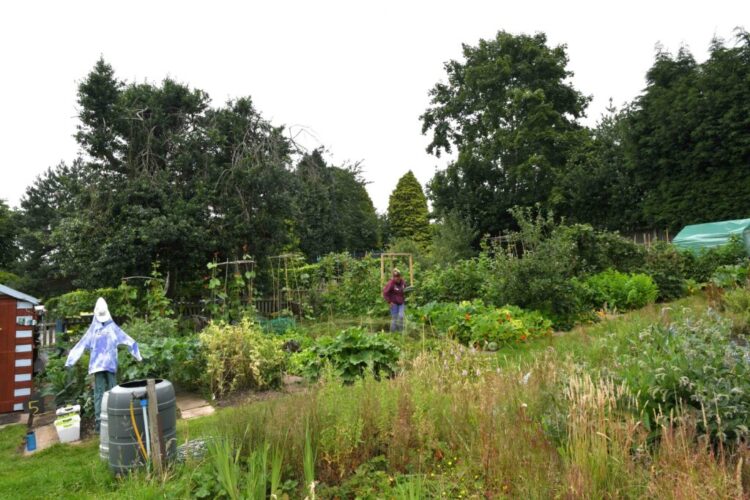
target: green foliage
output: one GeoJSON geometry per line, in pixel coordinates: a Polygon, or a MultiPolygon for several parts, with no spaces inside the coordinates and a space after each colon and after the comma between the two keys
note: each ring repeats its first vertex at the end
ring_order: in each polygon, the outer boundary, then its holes
{"type": "Polygon", "coordinates": [[[307,377],[313,379],[319,378],[324,365],[330,363],[336,374],[344,383],[350,383],[370,372],[377,378],[392,376],[396,371],[399,358],[399,349],[386,334],[371,334],[360,328],[354,327],[343,331],[334,337],[321,337],[313,344],[305,361],[304,372],[307,377]]]}
{"type": "Polygon", "coordinates": [[[485,252],[480,257],[463,260],[459,260],[445,266],[437,265],[432,269],[424,274],[417,290],[417,296],[421,304],[435,301],[442,302],[458,302],[464,300],[472,300],[480,297],[485,283],[491,270],[491,263],[485,252]]]}
{"type": "Polygon", "coordinates": [[[180,333],[177,320],[169,318],[158,318],[148,319],[135,318],[122,325],[122,329],[126,332],[139,343],[151,341],[153,339],[179,337],[180,333]]]}
{"type": "Polygon", "coordinates": [[[701,283],[709,281],[713,273],[721,266],[740,264],[747,261],[747,253],[743,242],[740,237],[733,235],[726,244],[715,247],[704,249],[697,253],[686,251],[682,251],[686,260],[685,267],[686,274],[691,278],[701,283]]]}
{"type": "Polygon", "coordinates": [[[378,221],[374,206],[366,190],[359,165],[343,168],[327,165],[323,158],[321,149],[317,149],[302,158],[295,169],[298,186],[297,201],[300,213],[296,229],[300,239],[299,247],[309,258],[316,258],[332,252],[350,251],[355,252],[370,251],[378,246],[378,221]]]}
{"type": "Polygon", "coordinates": [[[572,280],[579,267],[576,244],[572,237],[563,231],[556,230],[550,215],[546,218],[539,214],[535,218],[529,217],[530,213],[517,212],[516,216],[521,228],[520,232],[512,236],[511,241],[519,242],[525,250],[521,256],[512,251],[496,251],[493,260],[493,272],[484,286],[482,297],[486,302],[498,306],[505,304],[512,304],[530,310],[536,310],[552,320],[557,328],[569,328],[588,313],[572,280]]]}
{"type": "Polygon", "coordinates": [[[390,195],[388,209],[388,217],[390,236],[394,238],[409,238],[426,245],[430,235],[427,201],[421,186],[411,170],[410,170],[400,178],[394,190],[390,195]]]}
{"type": "Polygon", "coordinates": [[[739,264],[735,265],[723,265],[716,268],[711,277],[710,283],[720,288],[733,288],[747,284],[750,273],[750,265],[746,264],[739,264]]]}
{"type": "Polygon", "coordinates": [[[381,296],[380,271],[380,262],[369,255],[359,260],[346,253],[342,254],[329,254],[320,260],[314,274],[311,279],[317,282],[318,292],[311,298],[312,306],[317,313],[323,315],[362,315],[385,314],[387,307],[381,296]]]}
{"type": "Polygon", "coordinates": [[[453,303],[430,303],[412,312],[412,315],[435,332],[452,336],[462,343],[483,349],[493,351],[506,345],[548,336],[552,330],[552,323],[536,311],[525,311],[519,307],[509,306],[498,308],[485,305],[481,300],[453,303]]]}
{"type": "Polygon", "coordinates": [[[658,295],[658,288],[650,276],[638,273],[626,274],[611,269],[588,277],[581,282],[582,289],[587,292],[589,303],[595,308],[615,308],[621,311],[640,308],[655,301],[658,295]]]}
{"type": "Polygon", "coordinates": [[[25,288],[26,280],[8,271],[0,270],[0,283],[11,288],[21,291],[25,288]]]}
{"type": "Polygon", "coordinates": [[[206,375],[211,392],[217,397],[236,391],[246,389],[262,390],[276,387],[280,384],[285,360],[280,339],[265,336],[249,319],[244,319],[234,326],[223,323],[212,323],[199,334],[201,347],[206,359],[206,375]]]}
{"type": "Polygon", "coordinates": [[[377,246],[377,219],[358,167],[324,167],[324,207],[328,212],[325,218],[317,218],[317,205],[307,203],[316,196],[310,175],[293,170],[293,146],[283,127],[276,127],[262,116],[248,96],[213,107],[206,93],[168,78],[159,83],[129,83],[120,81],[111,66],[101,59],[81,82],[78,91],[79,126],[76,138],[84,154],[71,165],[60,164],[37,179],[21,201],[19,240],[26,254],[16,273],[30,278],[32,293],[57,294],[75,287],[94,288],[106,286],[128,276],[148,274],[152,261],[162,262],[161,272],[170,278],[170,296],[195,298],[195,285],[205,273],[204,263],[216,255],[217,260],[234,259],[237,255],[252,254],[258,262],[303,244],[306,251],[369,250],[377,246]],[[330,235],[323,248],[311,248],[317,237],[330,235]],[[319,225],[323,233],[305,232],[319,225]]]}
{"type": "Polygon", "coordinates": [[[240,484],[241,472],[240,457],[241,449],[234,447],[232,442],[226,439],[216,439],[209,442],[209,450],[216,477],[222,489],[222,493],[232,500],[240,500],[240,484]]]}
{"type": "Polygon", "coordinates": [[[134,337],[139,345],[139,350],[143,358],[141,362],[136,361],[128,351],[121,349],[118,353],[119,377],[123,380],[133,380],[151,378],[161,378],[169,380],[182,389],[197,389],[202,387],[205,382],[206,366],[206,355],[197,335],[186,337],[155,337],[142,341],[132,335],[136,333],[131,330],[127,333],[134,337]]]}
{"type": "Polygon", "coordinates": [[[750,334],[750,289],[743,287],[738,287],[726,291],[721,297],[723,309],[728,317],[732,320],[733,332],[736,334],[746,335],[750,334]]]}
{"type": "Polygon", "coordinates": [[[457,261],[447,266],[436,266],[423,274],[417,296],[420,303],[436,302],[456,302],[481,298],[485,303],[500,307],[506,304],[512,304],[530,310],[537,310],[553,321],[557,328],[569,328],[577,321],[587,318],[590,312],[585,290],[580,289],[580,282],[573,279],[588,273],[603,271],[609,267],[629,271],[643,266],[644,250],[640,247],[614,233],[595,230],[587,225],[568,225],[556,223],[550,214],[518,209],[512,212],[521,230],[506,234],[503,243],[490,248],[485,246],[478,258],[457,261]]]}
{"type": "Polygon", "coordinates": [[[437,263],[443,265],[448,265],[458,260],[467,259],[473,257],[476,253],[472,247],[472,244],[476,239],[479,233],[473,229],[469,223],[456,213],[452,212],[444,216],[442,220],[435,225],[430,250],[432,259],[437,263]]]}
{"type": "Polygon", "coordinates": [[[746,187],[750,181],[746,157],[750,149],[750,120],[749,116],[750,88],[747,84],[750,73],[750,38],[744,30],[738,30],[735,43],[728,45],[718,38],[711,40],[708,59],[699,65],[687,48],[683,47],[674,55],[660,49],[646,76],[647,85],[643,93],[636,101],[628,122],[631,138],[625,145],[632,155],[632,169],[641,192],[643,219],[651,227],[669,227],[676,230],[687,224],[708,221],[728,220],[750,212],[750,201],[746,195],[746,187]]]}
{"type": "MultiPolygon", "coordinates": [[[[252,314],[252,310],[248,308],[246,304],[253,295],[253,282],[256,272],[249,270],[242,272],[237,266],[230,270],[228,267],[221,267],[215,260],[206,264],[210,274],[205,277],[206,282],[205,287],[209,292],[207,308],[211,318],[215,321],[223,321],[228,322],[237,321],[252,314]]],[[[245,255],[243,259],[248,260],[251,256],[245,255]]]]}
{"type": "MultiPolygon", "coordinates": [[[[14,266],[19,256],[19,246],[17,245],[16,238],[18,231],[18,223],[16,213],[9,208],[4,200],[0,199],[0,270],[7,270],[14,266]]],[[[1,278],[0,283],[5,283],[1,278]]]]}
{"type": "Polygon", "coordinates": [[[750,416],[750,366],[747,362],[748,349],[731,340],[730,322],[715,315],[689,318],[666,326],[656,324],[645,329],[639,335],[629,337],[618,350],[618,362],[612,369],[624,379],[634,394],[638,394],[641,409],[648,417],[643,422],[653,430],[660,417],[668,418],[670,412],[684,408],[693,409],[700,429],[718,442],[736,442],[749,436],[747,423],[750,416]]]}
{"type": "Polygon", "coordinates": [[[155,261],[152,265],[151,277],[145,283],[146,290],[145,297],[145,307],[148,313],[148,318],[164,318],[174,315],[170,300],[167,296],[166,284],[159,270],[159,263],[155,261]]]}
{"type": "Polygon", "coordinates": [[[46,303],[50,318],[77,318],[82,314],[93,315],[93,308],[98,298],[103,296],[113,317],[127,319],[134,318],[138,315],[137,298],[137,289],[123,283],[118,288],[104,288],[92,290],[77,290],[49,299],[46,303]]]}
{"type": "Polygon", "coordinates": [[[577,224],[569,225],[561,224],[557,230],[574,242],[576,258],[578,262],[576,274],[582,274],[595,273],[611,269],[623,272],[631,272],[639,269],[643,264],[646,252],[643,246],[635,243],[631,240],[623,237],[617,233],[604,230],[597,230],[587,224],[577,224]]]}
{"type": "Polygon", "coordinates": [[[447,83],[437,83],[430,92],[430,106],[421,117],[423,133],[431,132],[431,140],[427,151],[436,155],[457,150],[457,158],[443,171],[437,172],[428,186],[434,209],[440,215],[456,211],[482,234],[496,234],[514,224],[507,210],[514,206],[530,206],[538,202],[546,203],[553,191],[556,172],[564,168],[573,147],[587,136],[575,120],[583,116],[588,99],[570,85],[567,54],[564,46],[549,47],[545,34],[515,35],[500,30],[493,39],[479,41],[477,45],[463,45],[463,60],[446,62],[447,83]]]}
{"type": "Polygon", "coordinates": [[[60,356],[50,357],[44,370],[37,380],[39,387],[46,387],[42,394],[53,395],[57,405],[79,404],[82,410],[81,415],[86,418],[94,418],[94,406],[92,377],[88,373],[88,354],[86,353],[77,364],[69,369],[65,368],[66,357],[60,356]]]}
{"type": "Polygon", "coordinates": [[[663,242],[658,242],[647,249],[643,272],[651,276],[658,288],[659,292],[658,299],[663,301],[674,300],[687,294],[686,271],[686,255],[678,250],[673,245],[663,242]]]}
{"type": "Polygon", "coordinates": [[[598,228],[625,230],[636,230],[643,227],[642,206],[632,201],[640,198],[641,190],[635,181],[626,145],[629,138],[629,126],[627,120],[631,111],[629,107],[617,111],[611,100],[607,110],[595,127],[588,131],[587,137],[574,146],[565,168],[558,171],[552,199],[555,211],[573,222],[588,223],[598,228]]]}

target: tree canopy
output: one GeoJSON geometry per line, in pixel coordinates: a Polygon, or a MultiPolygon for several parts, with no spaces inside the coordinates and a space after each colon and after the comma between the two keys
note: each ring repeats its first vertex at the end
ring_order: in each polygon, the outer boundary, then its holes
{"type": "Polygon", "coordinates": [[[120,82],[111,66],[100,59],[78,88],[79,122],[76,138],[84,154],[72,163],[51,168],[29,187],[20,205],[25,228],[19,236],[26,257],[16,266],[29,276],[35,289],[47,294],[75,287],[111,286],[127,275],[146,274],[155,260],[170,274],[173,291],[188,293],[211,259],[231,259],[250,255],[260,262],[271,255],[303,248],[311,258],[330,251],[369,249],[377,245],[377,216],[357,170],[323,165],[326,194],[321,199],[330,220],[339,230],[330,232],[330,240],[315,246],[320,235],[306,231],[316,217],[307,204],[305,170],[293,168],[300,153],[283,128],[272,124],[257,111],[249,97],[238,98],[215,108],[205,92],[167,78],[161,84],[120,82]]]}
{"type": "Polygon", "coordinates": [[[660,50],[647,76],[647,88],[634,104],[635,108],[627,123],[631,133],[632,163],[636,181],[643,192],[643,218],[647,225],[677,229],[686,224],[745,217],[750,213],[750,93],[750,34],[739,30],[735,47],[729,47],[717,38],[710,44],[709,59],[700,65],[684,47],[675,56],[660,50]]]}
{"type": "Polygon", "coordinates": [[[708,61],[699,64],[685,47],[675,55],[659,49],[653,65],[646,75],[647,85],[641,95],[618,111],[612,105],[592,130],[578,124],[589,100],[570,85],[565,46],[549,47],[544,35],[513,35],[500,31],[493,40],[480,40],[477,46],[463,45],[463,61],[449,61],[445,66],[447,81],[436,84],[430,92],[431,104],[422,116],[423,132],[432,134],[428,152],[439,155],[444,152],[455,152],[455,158],[427,184],[436,214],[455,212],[483,234],[495,234],[514,227],[508,212],[510,207],[540,205],[570,219],[603,228],[631,231],[666,228],[676,230],[689,223],[747,217],[750,212],[750,88],[750,35],[740,29],[733,47],[718,39],[711,42],[708,61]]]}
{"type": "Polygon", "coordinates": [[[480,40],[477,46],[463,45],[463,61],[450,61],[444,64],[448,82],[436,84],[430,92],[431,104],[422,116],[423,133],[431,132],[432,138],[427,150],[438,157],[443,152],[456,152],[457,156],[444,171],[439,171],[428,185],[435,211],[440,214],[454,211],[464,217],[482,233],[495,233],[513,224],[508,209],[517,205],[525,206],[540,202],[547,204],[553,189],[556,173],[565,167],[571,151],[586,135],[577,121],[584,113],[588,100],[567,81],[573,75],[567,68],[568,59],[564,46],[548,47],[545,34],[515,35],[500,30],[493,40],[480,40]]]}

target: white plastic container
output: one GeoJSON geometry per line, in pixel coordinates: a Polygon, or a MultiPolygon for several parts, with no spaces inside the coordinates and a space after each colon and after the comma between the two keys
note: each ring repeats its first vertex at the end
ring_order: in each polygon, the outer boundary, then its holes
{"type": "Polygon", "coordinates": [[[80,405],[75,404],[77,405],[71,405],[60,408],[56,410],[56,415],[59,416],[63,416],[71,414],[80,414],[80,409],[81,411],[80,405]]]}
{"type": "Polygon", "coordinates": [[[80,440],[80,416],[77,414],[70,414],[56,419],[54,423],[60,442],[66,443],[80,440]]]}

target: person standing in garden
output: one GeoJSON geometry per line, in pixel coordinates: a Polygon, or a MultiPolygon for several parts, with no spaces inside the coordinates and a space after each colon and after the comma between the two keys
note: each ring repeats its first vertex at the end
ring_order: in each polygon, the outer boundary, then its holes
{"type": "Polygon", "coordinates": [[[393,269],[392,275],[392,279],[388,282],[383,291],[383,297],[389,304],[391,316],[391,321],[390,332],[398,332],[403,331],[404,326],[405,308],[404,291],[405,293],[406,284],[401,275],[399,269],[393,269]]]}
{"type": "Polygon", "coordinates": [[[86,349],[91,351],[88,373],[94,375],[94,393],[95,431],[99,433],[101,418],[101,404],[104,393],[116,386],[117,357],[119,345],[126,345],[134,358],[140,362],[142,358],[136,341],[126,334],[113,320],[109,312],[106,301],[100,297],[96,302],[93,321],[87,331],[77,344],[71,349],[65,364],[66,369],[72,367],[80,358],[86,349]]]}

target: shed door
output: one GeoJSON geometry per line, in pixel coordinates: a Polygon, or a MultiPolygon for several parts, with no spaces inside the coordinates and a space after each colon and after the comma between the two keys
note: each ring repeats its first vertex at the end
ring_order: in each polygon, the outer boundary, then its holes
{"type": "Polygon", "coordinates": [[[0,413],[12,411],[14,395],[15,350],[16,340],[16,301],[5,297],[0,299],[0,413]]]}

